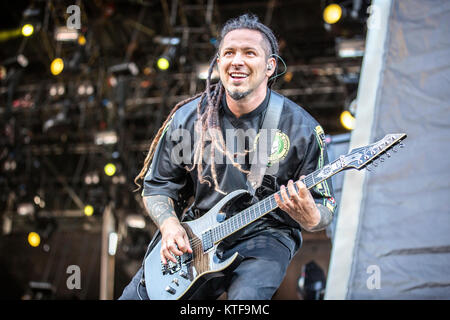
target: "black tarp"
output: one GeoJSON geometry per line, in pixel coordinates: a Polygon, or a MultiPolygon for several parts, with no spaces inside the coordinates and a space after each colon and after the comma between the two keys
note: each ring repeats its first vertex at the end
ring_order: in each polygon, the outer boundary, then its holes
{"type": "Polygon", "coordinates": [[[408,133],[404,148],[373,172],[367,173],[364,185],[364,192],[347,294],[347,299],[450,299],[450,86],[450,1],[446,0],[393,0],[390,11],[385,54],[375,107],[374,122],[371,131],[371,140],[375,141],[390,133],[408,133]],[[371,286],[368,282],[376,267],[379,272],[379,288],[371,286]]]}

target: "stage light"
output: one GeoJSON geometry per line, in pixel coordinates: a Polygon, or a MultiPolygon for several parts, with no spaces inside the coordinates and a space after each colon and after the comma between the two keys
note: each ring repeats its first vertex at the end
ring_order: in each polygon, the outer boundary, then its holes
{"type": "Polygon", "coordinates": [[[33,25],[29,24],[25,24],[22,28],[22,30],[21,31],[23,36],[28,37],[32,35],[34,31],[34,29],[33,25]]]}
{"type": "Polygon", "coordinates": [[[128,227],[133,228],[139,229],[143,229],[146,227],[146,223],[144,217],[141,215],[135,214],[131,214],[126,217],[126,223],[128,227]]]}
{"type": "Polygon", "coordinates": [[[170,63],[168,59],[165,57],[160,57],[157,61],[157,65],[160,70],[166,70],[170,67],[170,63]]]}
{"type": "Polygon", "coordinates": [[[86,95],[92,95],[94,91],[94,87],[93,86],[89,84],[88,86],[87,84],[86,91],[86,95]]]}
{"type": "Polygon", "coordinates": [[[102,131],[104,132],[99,132],[95,134],[95,138],[94,139],[96,144],[99,145],[107,145],[116,144],[118,140],[117,133],[114,131],[102,131]]]}
{"type": "Polygon", "coordinates": [[[58,95],[63,95],[65,92],[65,87],[63,85],[59,85],[57,91],[58,91],[58,95]]]}
{"type": "Polygon", "coordinates": [[[329,24],[333,24],[339,21],[342,16],[342,8],[337,4],[330,4],[324,9],[323,16],[324,21],[329,24]]]}
{"type": "Polygon", "coordinates": [[[33,204],[31,203],[19,203],[17,207],[17,211],[18,215],[23,216],[32,216],[35,212],[35,208],[33,204]]]}
{"type": "Polygon", "coordinates": [[[348,130],[353,130],[355,125],[355,119],[351,113],[347,110],[345,110],[341,113],[340,118],[341,124],[348,130]]]}
{"type": "Polygon", "coordinates": [[[74,29],[70,29],[64,26],[65,27],[58,27],[56,28],[54,37],[56,41],[66,42],[70,42],[77,41],[79,38],[78,34],[78,30],[74,29]]]}
{"type": "Polygon", "coordinates": [[[89,205],[86,205],[84,208],[84,214],[87,216],[92,216],[94,212],[94,210],[93,206],[89,205]]]}
{"type": "Polygon", "coordinates": [[[30,232],[28,235],[28,243],[33,247],[35,247],[39,246],[40,242],[40,237],[38,233],[34,232],[30,232]]]}
{"type": "Polygon", "coordinates": [[[353,38],[355,39],[336,38],[336,51],[339,57],[344,58],[348,58],[361,57],[364,55],[365,49],[365,42],[363,39],[353,38]]]}
{"type": "Polygon", "coordinates": [[[84,95],[86,91],[86,88],[83,84],[79,86],[77,91],[78,95],[84,95]]]}
{"type": "Polygon", "coordinates": [[[105,174],[109,176],[113,176],[115,174],[116,170],[116,166],[114,164],[110,163],[108,163],[104,168],[105,174]]]}
{"type": "Polygon", "coordinates": [[[78,43],[80,46],[84,46],[86,43],[86,38],[82,35],[81,34],[78,38],[78,43]]]}
{"type": "Polygon", "coordinates": [[[51,73],[56,76],[62,72],[64,68],[64,63],[62,59],[61,58],[57,58],[53,60],[50,67],[51,73]]]}
{"type": "Polygon", "coordinates": [[[108,251],[109,255],[115,255],[117,248],[118,238],[118,234],[115,232],[110,232],[109,235],[108,247],[108,251]]]}

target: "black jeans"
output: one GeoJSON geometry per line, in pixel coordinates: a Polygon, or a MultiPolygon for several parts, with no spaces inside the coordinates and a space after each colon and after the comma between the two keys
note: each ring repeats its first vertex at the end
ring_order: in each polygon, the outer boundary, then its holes
{"type": "MultiPolygon", "coordinates": [[[[237,252],[245,258],[241,263],[229,276],[224,284],[227,288],[227,296],[229,300],[267,300],[271,299],[283,280],[288,266],[297,249],[294,240],[287,238],[282,238],[269,232],[263,232],[249,239],[240,242],[225,251],[223,257],[226,258],[237,252]]],[[[140,284],[143,270],[141,267],[121,295],[120,300],[133,300],[148,299],[145,287],[140,284]]],[[[151,280],[147,281],[147,285],[151,285],[151,280]]]]}

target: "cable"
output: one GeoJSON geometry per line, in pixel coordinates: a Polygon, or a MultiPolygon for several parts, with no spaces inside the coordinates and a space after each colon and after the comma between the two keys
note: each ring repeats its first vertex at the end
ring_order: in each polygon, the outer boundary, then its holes
{"type": "Polygon", "coordinates": [[[276,78],[281,76],[285,74],[287,71],[287,66],[283,59],[278,55],[276,54],[272,54],[269,56],[273,56],[277,58],[283,63],[284,67],[284,71],[282,73],[275,75],[270,78],[269,77],[269,81],[276,79],[276,78]]]}

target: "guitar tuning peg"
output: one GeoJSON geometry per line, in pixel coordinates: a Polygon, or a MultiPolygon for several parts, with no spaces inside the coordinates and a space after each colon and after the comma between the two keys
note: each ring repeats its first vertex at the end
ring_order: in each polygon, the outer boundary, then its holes
{"type": "Polygon", "coordinates": [[[378,163],[375,159],[372,164],[375,168],[376,167],[378,166],[378,163]]]}
{"type": "Polygon", "coordinates": [[[399,145],[400,148],[404,148],[406,146],[404,144],[400,142],[399,145]]]}
{"type": "Polygon", "coordinates": [[[392,157],[390,156],[392,155],[388,152],[385,153],[388,158],[392,157]]]}
{"type": "Polygon", "coordinates": [[[384,162],[386,160],[384,158],[380,157],[380,162],[384,162]]]}
{"type": "Polygon", "coordinates": [[[369,165],[366,167],[367,171],[371,172],[372,170],[372,169],[369,165]]]}
{"type": "Polygon", "coordinates": [[[395,152],[397,152],[397,149],[394,147],[396,146],[392,147],[392,151],[395,152]]]}

